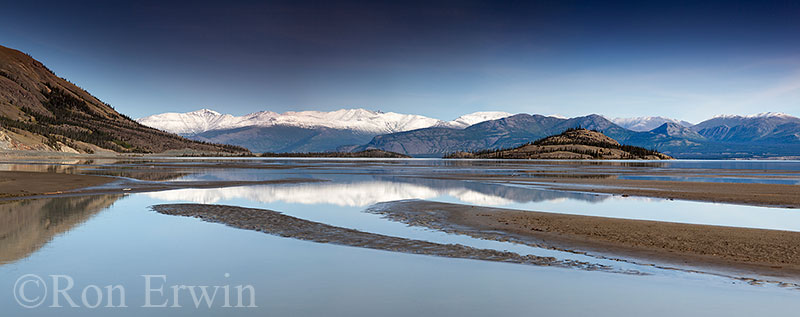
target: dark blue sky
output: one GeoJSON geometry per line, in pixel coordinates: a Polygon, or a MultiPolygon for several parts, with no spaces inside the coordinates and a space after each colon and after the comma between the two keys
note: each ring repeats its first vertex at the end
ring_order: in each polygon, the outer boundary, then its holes
{"type": "Polygon", "coordinates": [[[776,110],[800,116],[800,3],[796,1],[765,2],[697,1],[576,2],[572,1],[394,1],[390,2],[368,1],[196,1],[190,2],[142,1],[126,3],[115,1],[17,1],[3,4],[0,13],[0,44],[28,52],[57,72],[134,118],[167,111],[185,112],[205,107],[239,115],[255,111],[330,110],[352,107],[421,114],[448,120],[471,111],[492,110],[573,116],[594,113],[616,116],[666,115],[695,122],[720,113],[745,114],[776,110]]]}

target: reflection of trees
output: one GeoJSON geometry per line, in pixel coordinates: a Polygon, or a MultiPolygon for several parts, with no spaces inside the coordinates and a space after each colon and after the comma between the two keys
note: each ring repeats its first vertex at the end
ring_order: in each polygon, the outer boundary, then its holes
{"type": "Polygon", "coordinates": [[[121,195],[104,195],[98,196],[66,197],[13,201],[0,204],[0,265],[25,258],[50,241],[54,236],[68,231],[86,221],[99,212],[107,208],[123,196],[121,195]]]}

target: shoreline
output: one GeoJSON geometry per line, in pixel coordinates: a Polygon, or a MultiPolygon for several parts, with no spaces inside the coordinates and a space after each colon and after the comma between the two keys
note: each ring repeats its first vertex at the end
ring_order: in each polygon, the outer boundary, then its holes
{"type": "Polygon", "coordinates": [[[551,213],[435,202],[420,200],[410,200],[377,204],[366,211],[400,223],[491,240],[506,241],[581,254],[589,254],[598,257],[642,264],[638,261],[656,261],[650,265],[657,266],[661,263],[683,267],[721,269],[739,274],[755,274],[774,277],[800,279],[800,232],[717,226],[551,213]]]}
{"type": "Polygon", "coordinates": [[[75,174],[44,172],[10,171],[0,171],[0,198],[22,198],[30,196],[49,195],[53,195],[76,190],[104,185],[114,181],[115,177],[75,174]]]}
{"type": "Polygon", "coordinates": [[[620,179],[597,180],[587,179],[578,181],[559,179],[543,179],[542,181],[522,182],[517,184],[523,184],[527,183],[544,186],[554,190],[600,193],[625,196],[632,196],[695,201],[718,203],[739,204],[756,206],[786,208],[791,209],[800,208],[800,186],[783,184],[741,183],[703,182],[681,181],[628,180],[620,179]],[[595,185],[590,188],[575,186],[573,185],[595,185]]]}
{"type": "MultiPolygon", "coordinates": [[[[752,183],[738,183],[682,181],[642,180],[619,179],[612,176],[608,178],[597,177],[593,178],[517,177],[474,174],[470,175],[456,174],[437,176],[421,176],[430,179],[436,179],[492,182],[501,184],[526,185],[540,187],[551,190],[601,194],[619,195],[624,197],[631,196],[718,203],[735,204],[793,209],[800,208],[800,185],[752,183]]],[[[683,175],[678,173],[660,174],[661,175],[683,175]]]]}
{"type": "Polygon", "coordinates": [[[0,202],[6,201],[57,197],[139,193],[191,188],[218,188],[255,185],[288,184],[323,182],[328,180],[304,178],[289,178],[274,180],[252,181],[132,181],[114,176],[108,176],[46,172],[18,172],[0,171],[0,202]]]}

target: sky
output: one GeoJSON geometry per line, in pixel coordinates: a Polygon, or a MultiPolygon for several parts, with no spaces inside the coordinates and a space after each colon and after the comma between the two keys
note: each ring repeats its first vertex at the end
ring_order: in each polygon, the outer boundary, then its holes
{"type": "Polygon", "coordinates": [[[772,111],[800,116],[800,1],[469,1],[173,1],[15,1],[3,4],[0,13],[0,45],[21,50],[40,60],[59,75],[75,83],[133,118],[166,112],[184,112],[206,108],[237,115],[266,110],[278,112],[354,108],[417,114],[448,120],[476,110],[571,116],[599,113],[608,117],[665,116],[697,123],[718,114],[748,114],[772,111]]]}

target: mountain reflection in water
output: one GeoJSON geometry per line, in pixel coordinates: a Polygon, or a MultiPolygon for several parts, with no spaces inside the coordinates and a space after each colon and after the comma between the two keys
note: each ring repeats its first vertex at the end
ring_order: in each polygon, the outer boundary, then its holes
{"type": "Polygon", "coordinates": [[[146,193],[149,197],[165,201],[189,201],[199,203],[214,203],[225,200],[244,199],[265,203],[280,202],[306,204],[328,204],[352,207],[364,207],[381,202],[411,199],[427,199],[443,196],[451,196],[465,203],[485,205],[500,205],[569,199],[598,202],[606,199],[610,196],[571,192],[565,192],[510,186],[500,184],[473,182],[454,180],[424,179],[409,177],[375,177],[369,180],[357,181],[339,181],[335,182],[291,185],[264,185],[206,189],[183,189],[160,192],[146,193]]]}

